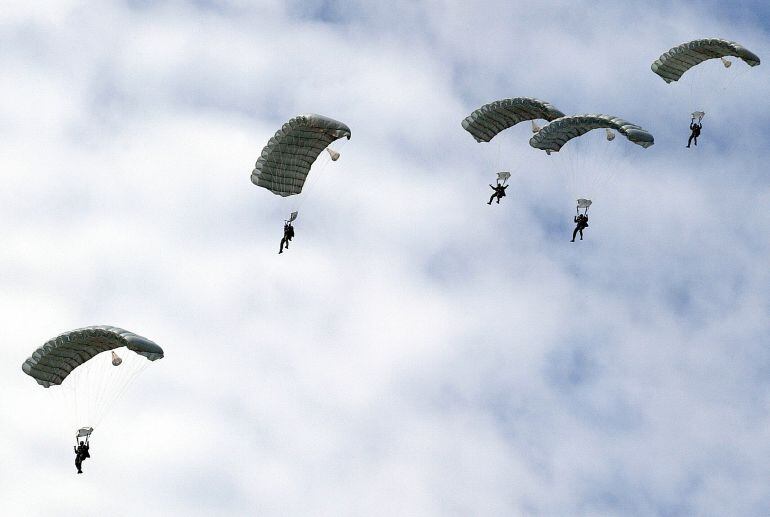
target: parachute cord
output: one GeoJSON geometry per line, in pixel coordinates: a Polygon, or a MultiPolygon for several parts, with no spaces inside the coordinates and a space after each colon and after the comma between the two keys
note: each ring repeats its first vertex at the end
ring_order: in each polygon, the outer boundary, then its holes
{"type": "Polygon", "coordinates": [[[94,366],[99,360],[97,355],[78,367],[84,369],[85,376],[83,377],[84,389],[83,394],[87,409],[84,415],[81,416],[79,427],[86,425],[90,426],[94,425],[93,420],[97,410],[97,405],[96,400],[99,395],[99,379],[95,372],[94,366]]]}
{"type": "Polygon", "coordinates": [[[735,66],[725,71],[720,63],[718,68],[723,69],[716,73],[712,67],[710,76],[705,75],[709,70],[710,63],[704,63],[692,68],[686,73],[680,81],[686,81],[689,89],[689,97],[687,101],[690,105],[690,111],[699,110],[708,111],[706,105],[696,105],[696,103],[705,104],[708,99],[708,94],[716,91],[723,92],[731,88],[734,84],[738,80],[752,68],[748,66],[742,67],[739,72],[734,72],[735,66]],[[704,81],[704,77],[708,77],[712,79],[711,83],[704,81]]]}
{"type": "Polygon", "coordinates": [[[314,191],[317,181],[324,176],[326,170],[332,161],[326,149],[332,145],[339,149],[343,149],[348,139],[338,139],[333,142],[322,151],[315,163],[312,164],[300,194],[292,197],[296,198],[292,204],[292,211],[296,211],[299,213],[304,204],[314,191]]]}
{"type": "Polygon", "coordinates": [[[307,199],[314,190],[316,183],[314,180],[314,176],[319,176],[323,174],[330,160],[327,152],[327,157],[322,159],[323,161],[318,168],[316,166],[317,162],[313,164],[310,169],[301,193],[294,196],[296,198],[292,204],[292,211],[297,211],[298,213],[305,203],[307,199]]]}
{"type": "Polygon", "coordinates": [[[608,141],[597,134],[593,134],[573,139],[566,143],[559,154],[566,154],[565,164],[569,165],[568,173],[569,193],[576,199],[583,197],[596,201],[604,190],[614,183],[619,174],[627,169],[633,152],[643,152],[630,142],[622,141],[608,141]]]}
{"type": "Polygon", "coordinates": [[[698,110],[705,110],[705,106],[691,106],[696,102],[703,99],[703,78],[704,70],[702,66],[696,66],[688,71],[691,75],[689,82],[690,90],[690,98],[691,110],[697,109],[698,110]]]}
{"type": "MultiPolygon", "coordinates": [[[[84,415],[88,415],[88,399],[86,395],[87,387],[86,378],[88,374],[85,368],[82,372],[78,372],[75,370],[69,374],[71,375],[81,373],[72,379],[73,383],[74,396],[78,403],[78,410],[75,416],[75,422],[76,426],[82,422],[84,415]]],[[[84,368],[83,363],[77,368],[84,368]]]]}
{"type": "Polygon", "coordinates": [[[101,378],[100,377],[101,384],[98,398],[97,399],[97,412],[95,417],[100,424],[110,404],[110,395],[113,390],[115,379],[122,373],[122,369],[127,365],[123,364],[115,368],[111,363],[111,353],[104,352],[102,361],[105,365],[100,368],[101,378]]]}
{"type": "Polygon", "coordinates": [[[116,370],[125,366],[114,367],[111,363],[111,354],[108,355],[107,352],[102,352],[100,361],[105,364],[103,366],[97,363],[93,366],[99,368],[99,383],[97,393],[95,400],[96,407],[94,417],[95,421],[95,425],[101,422],[109,402],[110,394],[116,375],[116,370]]]}
{"type": "Polygon", "coordinates": [[[80,366],[81,367],[86,366],[84,381],[84,387],[86,411],[85,415],[83,415],[83,419],[90,419],[90,418],[94,411],[92,391],[91,387],[92,383],[92,371],[91,364],[87,361],[85,364],[80,366]]]}
{"type": "Polygon", "coordinates": [[[731,88],[734,83],[740,78],[746,74],[750,69],[749,67],[743,67],[743,69],[739,72],[731,74],[729,79],[723,86],[721,90],[724,92],[729,88],[731,88]]]}
{"type": "Polygon", "coordinates": [[[105,367],[109,369],[110,373],[105,376],[106,381],[100,406],[97,421],[100,423],[107,414],[111,408],[120,398],[134,379],[149,366],[150,361],[138,354],[126,354],[121,365],[116,367],[111,364],[109,356],[104,358],[107,359],[105,367]]]}
{"type": "MultiPolygon", "coordinates": [[[[131,370],[128,371],[116,382],[117,388],[111,400],[110,405],[120,399],[134,379],[140,375],[149,365],[150,361],[142,356],[137,355],[137,357],[131,359],[135,361],[139,359],[140,363],[138,366],[133,364],[131,370]]],[[[104,415],[101,417],[106,416],[109,408],[105,408],[104,415]]],[[[123,366],[122,364],[119,368],[123,366]]]]}
{"type": "Polygon", "coordinates": [[[79,401],[77,397],[73,386],[65,379],[59,387],[63,389],[60,395],[62,398],[62,409],[68,413],[68,415],[71,427],[77,427],[78,421],[78,415],[80,411],[79,405],[79,401]],[[74,406],[74,414],[72,409],[74,406]]]}
{"type": "Polygon", "coordinates": [[[104,352],[77,367],[62,383],[63,393],[70,396],[70,403],[66,405],[73,414],[74,426],[78,429],[85,426],[96,427],[100,424],[115,401],[121,396],[133,379],[147,367],[150,361],[142,356],[126,350],[122,365],[116,366],[111,365],[111,354],[104,352]]]}
{"type": "Polygon", "coordinates": [[[95,371],[93,382],[90,386],[93,390],[93,395],[89,397],[89,401],[93,403],[93,411],[89,417],[89,425],[94,426],[98,425],[97,421],[100,414],[101,406],[101,400],[104,396],[105,377],[107,376],[107,372],[103,371],[106,366],[102,366],[98,363],[104,363],[106,351],[101,353],[86,363],[90,371],[95,371]]]}

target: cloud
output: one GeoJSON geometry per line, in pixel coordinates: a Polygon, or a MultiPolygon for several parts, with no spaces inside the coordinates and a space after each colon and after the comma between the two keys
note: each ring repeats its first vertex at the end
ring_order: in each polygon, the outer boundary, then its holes
{"type": "MultiPolygon", "coordinates": [[[[14,515],[580,515],[760,515],[766,510],[769,277],[767,148],[766,65],[741,73],[727,93],[708,91],[704,132],[698,150],[684,150],[691,99],[650,73],[648,64],[667,48],[700,34],[726,35],[765,57],[768,44],[766,17],[713,5],[583,3],[329,2],[234,2],[71,3],[9,7],[0,35],[0,160],[4,179],[0,195],[0,305],[4,318],[0,364],[3,514],[14,515]],[[529,128],[513,128],[490,144],[477,144],[459,125],[470,111],[493,99],[522,95],[543,98],[568,113],[598,111],[622,116],[652,131],[656,145],[639,153],[620,153],[615,179],[597,196],[585,242],[570,245],[572,205],[560,156],[545,157],[528,147],[529,128]],[[33,349],[62,331],[92,324],[115,324],[162,344],[167,357],[147,368],[94,433],[94,455],[74,477],[67,410],[21,372],[20,365],[33,349]],[[353,129],[340,160],[312,173],[303,199],[283,199],[249,183],[249,173],[262,146],[285,120],[308,110],[343,120],[353,129]],[[499,207],[485,205],[497,166],[513,170],[512,192],[499,207]],[[288,253],[277,256],[282,220],[298,206],[297,236],[288,253]]],[[[716,68],[706,73],[706,82],[721,80],[716,68]]]]}

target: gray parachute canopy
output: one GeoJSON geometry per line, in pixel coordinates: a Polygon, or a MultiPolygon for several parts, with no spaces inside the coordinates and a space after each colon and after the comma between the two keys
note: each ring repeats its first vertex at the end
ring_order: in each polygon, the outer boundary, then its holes
{"type": "Polygon", "coordinates": [[[686,71],[706,60],[730,56],[738,57],[752,67],[760,64],[760,58],[738,43],[722,39],[698,39],[672,48],[660,56],[651,66],[652,71],[669,83],[679,80],[686,71]]]}
{"type": "Polygon", "coordinates": [[[313,114],[305,114],[293,118],[283,125],[268,142],[257,161],[251,175],[251,180],[254,184],[265,188],[278,195],[288,196],[300,193],[312,165],[320,153],[332,142],[343,137],[351,138],[351,130],[343,123],[324,116],[313,114]]]}
{"type": "Polygon", "coordinates": [[[550,121],[565,115],[549,103],[532,98],[518,97],[507,99],[498,100],[485,105],[474,111],[462,121],[462,127],[467,131],[479,142],[489,142],[500,132],[523,121],[542,119],[550,121]]]}
{"type": "Polygon", "coordinates": [[[613,116],[597,114],[587,114],[583,115],[568,116],[556,119],[542,129],[530,139],[530,146],[542,150],[558,152],[569,140],[582,135],[594,129],[605,128],[613,129],[623,135],[630,141],[645,148],[652,146],[654,142],[653,135],[637,125],[613,116]]]}
{"type": "Polygon", "coordinates": [[[152,361],[163,358],[164,353],[160,346],[150,340],[120,328],[109,326],[93,326],[66,332],[48,341],[34,352],[22,365],[23,371],[35,379],[37,383],[47,388],[53,385],[59,385],[76,368],[102,352],[122,347],[126,347],[136,353],[152,361]]]}

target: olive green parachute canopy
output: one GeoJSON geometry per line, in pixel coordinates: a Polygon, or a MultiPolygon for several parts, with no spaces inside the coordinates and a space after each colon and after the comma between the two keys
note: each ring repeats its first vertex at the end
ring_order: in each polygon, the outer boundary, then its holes
{"type": "Polygon", "coordinates": [[[654,136],[639,126],[614,116],[595,114],[568,116],[556,119],[542,129],[530,139],[530,146],[549,152],[558,152],[569,140],[587,133],[592,130],[601,128],[612,129],[623,135],[630,141],[646,149],[654,144],[654,136]]]}
{"type": "Polygon", "coordinates": [[[523,121],[542,119],[550,121],[565,115],[549,103],[532,98],[518,97],[499,100],[489,103],[474,111],[462,121],[462,127],[467,131],[479,142],[489,142],[499,133],[523,121]]]}
{"type": "Polygon", "coordinates": [[[343,137],[351,138],[351,130],[343,123],[324,116],[313,114],[304,114],[291,119],[278,130],[263,149],[251,175],[251,180],[254,184],[265,188],[278,195],[285,196],[295,195],[301,192],[311,167],[321,152],[334,141],[343,137]]]}
{"type": "Polygon", "coordinates": [[[698,39],[672,48],[660,56],[651,66],[652,71],[669,83],[679,80],[685,72],[706,60],[731,56],[738,57],[752,67],[760,64],[760,58],[756,55],[736,42],[720,39],[698,39]]]}
{"type": "Polygon", "coordinates": [[[120,328],[109,326],[93,326],[66,332],[48,341],[34,352],[22,365],[23,371],[35,379],[37,383],[47,388],[53,385],[59,385],[76,368],[100,353],[125,346],[130,350],[152,361],[163,358],[164,353],[160,346],[150,340],[120,328]]]}

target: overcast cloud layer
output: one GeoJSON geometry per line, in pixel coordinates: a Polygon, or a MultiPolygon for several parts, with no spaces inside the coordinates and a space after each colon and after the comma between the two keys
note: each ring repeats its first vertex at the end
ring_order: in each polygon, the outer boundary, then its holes
{"type": "Polygon", "coordinates": [[[0,13],[0,336],[0,514],[11,516],[262,515],[269,516],[766,515],[770,506],[770,198],[769,11],[759,2],[556,2],[180,1],[5,2],[0,13]],[[655,146],[618,163],[619,176],[594,208],[584,243],[569,244],[574,203],[557,164],[528,147],[528,128],[515,128],[501,143],[502,165],[515,171],[508,197],[498,206],[486,206],[497,146],[477,144],[459,125],[480,104],[515,95],[546,99],[567,113],[597,112],[623,116],[655,134],[655,146]],[[36,347],[62,331],[94,324],[116,324],[163,345],[167,358],[149,366],[96,431],[85,476],[75,476],[69,422],[19,366],[36,347]],[[277,256],[282,220],[296,204],[250,184],[249,174],[263,144],[286,119],[308,111],[342,120],[353,130],[339,161],[311,177],[290,251],[277,256]],[[680,42],[711,35],[737,40],[765,60],[725,90],[707,91],[709,110],[698,150],[684,150],[690,106],[648,68],[657,55],[680,42]]]}

